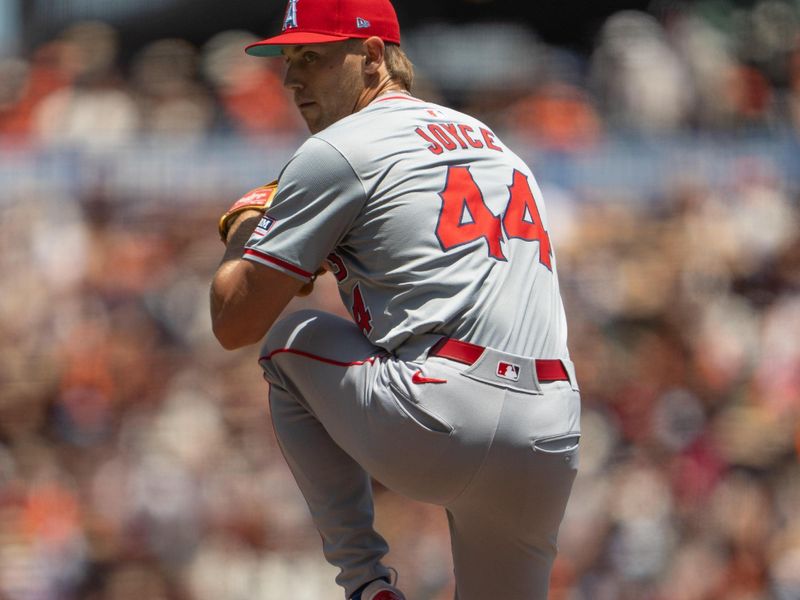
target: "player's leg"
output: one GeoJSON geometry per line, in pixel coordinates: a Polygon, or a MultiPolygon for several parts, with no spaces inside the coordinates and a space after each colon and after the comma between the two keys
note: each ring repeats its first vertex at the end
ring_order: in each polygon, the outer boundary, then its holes
{"type": "Polygon", "coordinates": [[[373,508],[368,473],[395,491],[421,501],[443,503],[459,493],[481,461],[489,442],[476,439],[466,450],[460,437],[452,433],[463,421],[491,409],[476,400],[468,418],[454,401],[459,397],[454,371],[435,374],[450,379],[450,383],[413,383],[417,367],[386,354],[369,344],[354,323],[323,313],[306,311],[291,315],[274,326],[268,336],[260,363],[271,386],[270,399],[276,434],[323,539],[326,559],[343,570],[337,581],[350,593],[371,579],[389,574],[379,561],[386,551],[386,543],[372,530],[373,508]],[[439,394],[452,387],[454,394],[439,394]]]}
{"type": "MultiPolygon", "coordinates": [[[[564,415],[563,422],[573,420],[579,400],[576,393],[563,384],[550,384],[563,388],[555,393],[547,392],[542,396],[508,393],[498,428],[485,462],[465,492],[448,507],[458,600],[484,600],[489,597],[507,600],[546,600],[551,569],[556,553],[557,535],[575,475],[578,437],[566,427],[557,435],[543,435],[535,442],[537,427],[547,422],[551,428],[564,415]]],[[[557,424],[550,432],[559,430],[557,424]]]]}
{"type": "MultiPolygon", "coordinates": [[[[419,501],[444,504],[459,493],[482,460],[492,434],[496,408],[475,398],[469,407],[456,401],[461,397],[460,375],[453,370],[427,371],[429,375],[450,379],[445,383],[413,382],[420,365],[389,355],[370,345],[352,322],[324,313],[305,311],[292,315],[275,325],[268,336],[261,365],[275,392],[273,399],[274,419],[277,427],[299,420],[298,412],[310,416],[319,423],[332,441],[371,475],[393,490],[419,501]],[[469,444],[462,433],[466,423],[479,421],[486,423],[469,429],[469,444]]],[[[316,469],[312,458],[308,468],[316,469]]]]}
{"type": "Polygon", "coordinates": [[[341,570],[336,582],[344,588],[348,597],[366,583],[377,578],[389,576],[389,570],[379,562],[388,550],[387,542],[373,530],[373,508],[371,484],[368,473],[334,441],[323,422],[340,431],[347,420],[358,421],[350,408],[362,400],[347,402],[341,397],[367,387],[371,362],[380,351],[369,343],[351,323],[329,315],[304,311],[292,315],[273,326],[262,351],[261,365],[270,384],[270,404],[275,433],[288,464],[307,502],[313,519],[321,535],[326,559],[341,570]],[[342,423],[332,417],[338,410],[342,423]]]}

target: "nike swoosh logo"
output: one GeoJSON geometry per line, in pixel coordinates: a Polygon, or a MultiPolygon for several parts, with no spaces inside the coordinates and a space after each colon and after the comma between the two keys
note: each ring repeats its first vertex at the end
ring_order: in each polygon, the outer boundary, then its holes
{"type": "Polygon", "coordinates": [[[431,378],[423,376],[420,370],[417,370],[412,376],[412,383],[417,384],[423,384],[432,383],[434,384],[447,383],[446,379],[431,378]]]}

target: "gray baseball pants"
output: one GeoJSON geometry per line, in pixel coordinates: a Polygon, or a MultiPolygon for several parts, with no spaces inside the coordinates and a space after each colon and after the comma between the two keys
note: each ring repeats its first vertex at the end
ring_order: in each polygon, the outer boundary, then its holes
{"type": "Polygon", "coordinates": [[[496,379],[496,361],[519,358],[489,349],[472,367],[443,358],[425,356],[439,336],[419,336],[391,354],[370,344],[354,323],[319,311],[301,311],[275,323],[267,337],[260,362],[270,386],[270,404],[276,436],[321,535],[326,559],[342,570],[336,579],[348,598],[362,584],[390,573],[380,561],[389,549],[385,541],[373,528],[373,505],[370,475],[394,491],[418,501],[439,504],[446,509],[450,530],[458,600],[546,600],[558,532],[577,467],[580,401],[572,366],[566,361],[571,380],[542,383],[524,374],[512,387],[496,379]]]}

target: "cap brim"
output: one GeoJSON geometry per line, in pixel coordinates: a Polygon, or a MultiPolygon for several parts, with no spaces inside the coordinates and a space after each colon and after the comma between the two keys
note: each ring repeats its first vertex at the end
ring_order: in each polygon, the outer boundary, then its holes
{"type": "Polygon", "coordinates": [[[273,57],[280,56],[282,47],[289,45],[299,45],[327,43],[342,41],[350,38],[348,36],[319,33],[304,31],[294,31],[285,33],[248,45],[245,49],[246,53],[253,56],[264,57],[273,57]]]}

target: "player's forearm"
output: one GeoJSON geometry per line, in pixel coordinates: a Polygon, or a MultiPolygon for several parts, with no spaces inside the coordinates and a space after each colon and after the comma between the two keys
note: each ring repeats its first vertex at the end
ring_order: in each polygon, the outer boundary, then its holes
{"type": "Polygon", "coordinates": [[[225,349],[231,350],[258,342],[265,334],[302,284],[277,271],[242,259],[244,247],[261,214],[245,214],[231,227],[224,257],[212,281],[210,296],[211,319],[214,335],[225,349]]]}
{"type": "Polygon", "coordinates": [[[230,227],[224,255],[212,282],[210,303],[211,309],[212,329],[217,339],[224,348],[230,350],[257,342],[263,335],[264,331],[255,331],[253,325],[242,318],[243,314],[242,307],[247,305],[248,292],[245,272],[246,266],[243,262],[244,247],[261,214],[255,211],[247,211],[238,217],[230,227]]]}
{"type": "Polygon", "coordinates": [[[246,318],[249,294],[247,288],[246,278],[242,273],[245,267],[243,259],[225,261],[220,266],[212,282],[210,299],[212,327],[214,335],[225,349],[232,350],[257,342],[267,330],[256,329],[256,324],[246,318]]]}
{"type": "Polygon", "coordinates": [[[222,263],[232,260],[241,259],[245,246],[262,215],[261,211],[253,210],[249,210],[241,213],[231,225],[230,224],[226,244],[226,249],[222,259],[222,263]]]}

